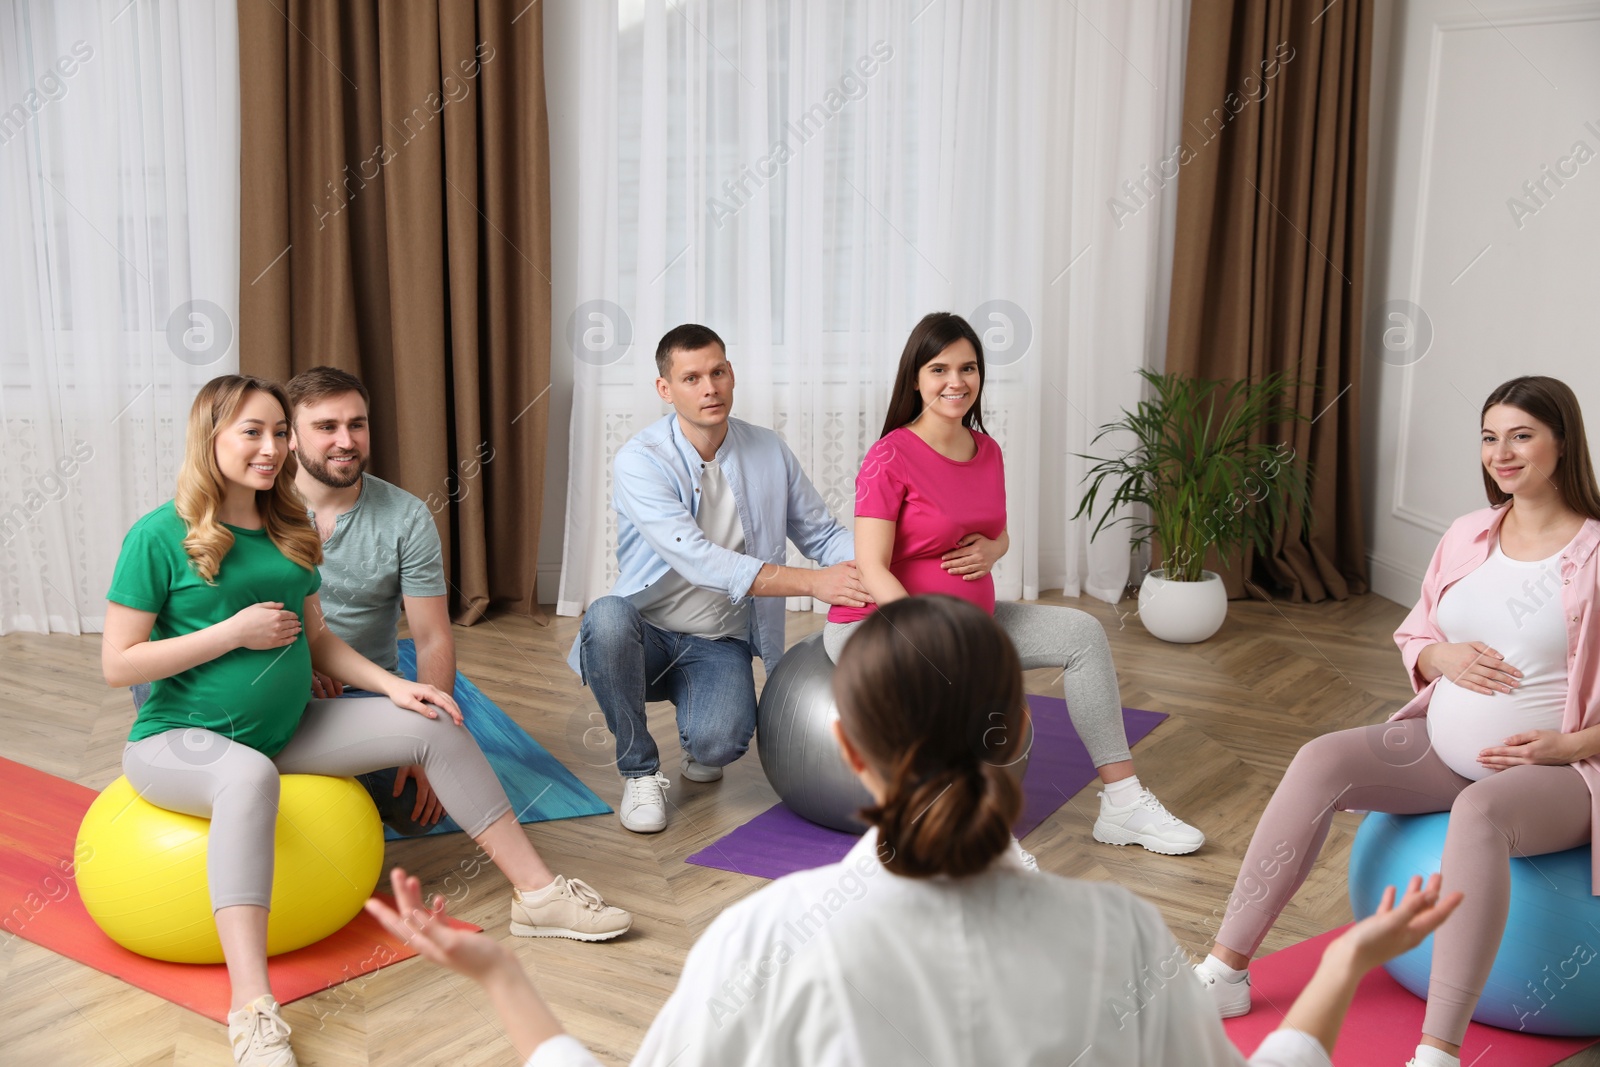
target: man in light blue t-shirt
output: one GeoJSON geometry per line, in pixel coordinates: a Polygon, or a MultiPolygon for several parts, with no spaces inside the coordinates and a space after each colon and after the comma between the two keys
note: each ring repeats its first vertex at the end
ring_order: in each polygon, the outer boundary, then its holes
{"type": "MultiPolygon", "coordinates": [[[[398,673],[397,628],[402,609],[416,645],[418,679],[452,693],[457,668],[440,539],[431,513],[421,499],[366,472],[370,451],[368,392],[357,377],[335,368],[317,367],[295,376],[286,387],[293,407],[291,444],[299,464],[295,481],[323,541],[322,600],[328,626],[358,652],[391,672],[398,673]]],[[[421,834],[438,822],[444,813],[421,766],[409,766],[360,776],[387,824],[402,834],[421,834]]],[[[340,681],[317,674],[312,695],[331,698],[345,691],[340,681]]]]}

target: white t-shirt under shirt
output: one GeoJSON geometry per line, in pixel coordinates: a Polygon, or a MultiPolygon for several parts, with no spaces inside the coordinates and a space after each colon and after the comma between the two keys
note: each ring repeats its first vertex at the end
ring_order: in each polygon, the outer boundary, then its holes
{"type": "MultiPolygon", "coordinates": [[[[693,585],[675,571],[670,571],[635,602],[645,620],[663,630],[715,639],[728,637],[747,638],[749,629],[749,599],[736,606],[722,593],[693,585]]],[[[696,522],[709,541],[738,553],[745,549],[745,539],[734,498],[718,462],[713,460],[701,464],[696,522]]]]}
{"type": "Polygon", "coordinates": [[[1526,731],[1561,728],[1568,691],[1568,639],[1561,598],[1562,584],[1559,567],[1561,552],[1541,561],[1518,561],[1505,556],[1497,540],[1487,561],[1449,587],[1440,600],[1436,618],[1443,635],[1451,643],[1480,641],[1501,654],[1506,663],[1524,673],[1519,686],[1509,693],[1480,694],[1440,678],[1428,707],[1427,720],[1431,745],[1448,766],[1464,777],[1477,780],[1494,773],[1476,761],[1481,749],[1501,745],[1508,736],[1526,731]]]}

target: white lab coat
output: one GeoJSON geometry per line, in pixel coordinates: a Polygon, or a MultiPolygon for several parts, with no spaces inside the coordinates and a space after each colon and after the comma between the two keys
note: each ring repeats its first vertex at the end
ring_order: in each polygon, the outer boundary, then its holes
{"type": "MultiPolygon", "coordinates": [[[[1274,1033],[1247,1062],[1226,1037],[1213,1005],[1156,909],[1119,886],[1024,871],[1011,852],[973,878],[916,880],[890,874],[878,861],[876,832],[870,830],[841,863],[785,876],[724,912],[691,949],[677,987],[649,1030],[633,1063],[638,1067],[736,1067],[925,1064],[935,1067],[1054,1065],[1061,1067],[1238,1067],[1331,1067],[1327,1054],[1315,1039],[1291,1030],[1274,1033]]],[[[597,1063],[575,1040],[565,1036],[541,1044],[526,1067],[589,1067],[597,1063]]]]}

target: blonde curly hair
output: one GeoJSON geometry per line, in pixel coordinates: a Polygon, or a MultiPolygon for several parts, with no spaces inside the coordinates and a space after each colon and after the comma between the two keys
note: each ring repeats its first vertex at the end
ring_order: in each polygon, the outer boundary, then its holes
{"type": "MultiPolygon", "coordinates": [[[[225,496],[227,483],[216,460],[215,438],[234,422],[246,399],[254,392],[265,392],[276,400],[286,417],[291,409],[284,389],[279,384],[251,376],[222,375],[204,384],[191,406],[183,461],[178,478],[175,505],[188,530],[183,545],[193,568],[209,584],[213,584],[224,557],[233,545],[234,535],[216,517],[225,496]]],[[[294,466],[287,453],[271,489],[256,492],[256,504],[268,536],[284,556],[309,570],[322,562],[321,541],[308,519],[306,504],[294,484],[294,466]]]]}

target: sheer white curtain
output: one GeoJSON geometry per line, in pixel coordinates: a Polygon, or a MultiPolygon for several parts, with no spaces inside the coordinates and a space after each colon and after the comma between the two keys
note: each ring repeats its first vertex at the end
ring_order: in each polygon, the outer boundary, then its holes
{"type": "Polygon", "coordinates": [[[237,23],[233,3],[195,4],[166,0],[8,0],[0,6],[0,231],[0,420],[6,455],[0,466],[0,631],[96,631],[102,628],[104,599],[123,534],[139,515],[173,495],[189,404],[204,380],[237,370],[238,236],[238,160],[237,23]]]}
{"type": "Polygon", "coordinates": [[[1012,550],[994,572],[1001,599],[1032,598],[1047,587],[1119,598],[1129,570],[1128,540],[1120,528],[1089,544],[1085,526],[1070,521],[1091,429],[1140,396],[1135,368],[1160,359],[1173,185],[1147,182],[1142,207],[1130,213],[1110,204],[1167,154],[1178,124],[1185,10],[1181,1],[1063,4],[1052,0],[625,0],[615,9],[592,3],[549,25],[568,35],[578,83],[551,87],[551,99],[576,106],[580,161],[575,203],[553,205],[576,218],[575,286],[570,307],[556,307],[557,349],[574,353],[574,393],[565,541],[558,612],[576,615],[615,579],[615,518],[610,509],[611,458],[625,438],[668,409],[654,397],[654,344],[669,326],[700,320],[724,335],[736,376],[735,415],[779,430],[841,519],[850,522],[858,460],[879,433],[899,353],[913,324],[932,309],[965,314],[984,338],[989,362],[983,417],[1005,452],[1012,550]]]}

